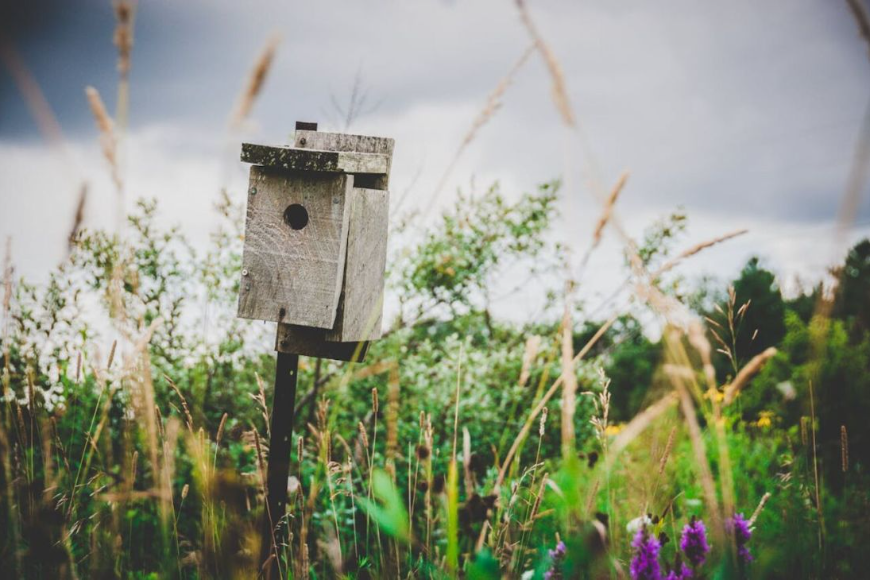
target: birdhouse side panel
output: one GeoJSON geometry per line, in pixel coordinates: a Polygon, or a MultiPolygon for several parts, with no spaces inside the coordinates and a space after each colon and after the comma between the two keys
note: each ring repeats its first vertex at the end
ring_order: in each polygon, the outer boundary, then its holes
{"type": "Polygon", "coordinates": [[[250,175],[238,317],[331,329],[335,323],[345,265],[349,211],[348,199],[353,186],[353,176],[344,174],[285,172],[253,165],[250,175]]]}
{"type": "Polygon", "coordinates": [[[384,282],[389,216],[389,192],[384,190],[353,188],[350,197],[350,212],[347,254],[343,288],[335,328],[326,334],[327,340],[340,342],[365,341],[380,338],[384,291],[384,282]]]}

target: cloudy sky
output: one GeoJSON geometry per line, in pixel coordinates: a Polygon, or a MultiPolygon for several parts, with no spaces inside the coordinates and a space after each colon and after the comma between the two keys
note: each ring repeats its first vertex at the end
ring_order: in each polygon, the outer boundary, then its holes
{"type": "MultiPolygon", "coordinates": [[[[690,217],[687,245],[745,226],[750,234],[699,256],[685,272],[732,277],[751,254],[762,255],[787,284],[820,278],[832,258],[836,216],[870,92],[870,60],[845,1],[825,0],[696,2],[691,1],[528,0],[529,11],[562,65],[581,133],[567,132],[553,106],[546,66],[536,54],[518,74],[500,109],[464,153],[434,205],[449,208],[457,187],[482,187],[498,179],[508,197],[560,176],[568,183],[558,235],[583,252],[598,212],[589,184],[614,182],[623,169],[632,175],[617,209],[629,232],[638,237],[652,220],[682,206],[690,217]]],[[[181,223],[196,244],[203,245],[218,218],[210,208],[224,184],[238,201],[244,199],[246,167],[237,161],[240,140],[285,144],[296,120],[318,121],[322,129],[344,129],[332,101],[347,102],[355,79],[360,78],[367,100],[351,131],[396,138],[392,183],[394,196],[410,191],[404,210],[428,207],[441,177],[486,98],[531,43],[512,0],[323,0],[316,2],[201,0],[149,0],[138,3],[132,60],[130,124],[123,151],[127,198],[157,197],[165,223],[181,223]],[[282,38],[273,67],[244,131],[228,133],[228,118],[257,54],[274,33],[282,38]]],[[[8,49],[0,73],[0,236],[12,236],[17,271],[36,281],[62,259],[81,180],[90,184],[86,225],[111,226],[116,201],[83,89],[93,84],[114,111],[117,88],[112,9],[109,0],[4,2],[0,19],[8,49]],[[63,132],[63,146],[52,145],[40,130],[8,68],[13,60],[36,81],[63,132]]],[[[589,296],[605,295],[620,277],[618,241],[612,236],[585,274],[589,296]]],[[[851,239],[870,233],[870,198],[865,191],[851,239]]]]}

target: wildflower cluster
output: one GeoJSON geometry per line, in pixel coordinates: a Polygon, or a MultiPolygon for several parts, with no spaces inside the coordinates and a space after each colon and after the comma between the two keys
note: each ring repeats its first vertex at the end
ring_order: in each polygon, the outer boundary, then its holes
{"type": "Polygon", "coordinates": [[[544,573],[544,580],[558,580],[562,578],[562,575],[560,571],[562,561],[563,561],[567,551],[565,543],[563,541],[559,541],[554,549],[549,550],[548,554],[551,561],[551,568],[544,573]]]}
{"type": "Polygon", "coordinates": [[[661,547],[661,544],[655,536],[651,534],[646,526],[642,526],[638,531],[632,543],[634,550],[634,556],[630,565],[630,572],[633,580],[660,580],[662,576],[658,558],[661,547]]]}
{"type": "Polygon", "coordinates": [[[753,558],[748,547],[748,543],[752,534],[749,521],[746,520],[743,515],[738,513],[732,518],[728,520],[728,529],[733,534],[739,562],[742,565],[748,564],[753,558]]]}
{"type": "Polygon", "coordinates": [[[706,531],[703,521],[692,516],[691,520],[683,529],[679,545],[682,552],[692,568],[696,570],[705,562],[707,553],[711,550],[707,542],[706,531]]]}
{"type": "Polygon", "coordinates": [[[668,574],[665,580],[687,580],[692,578],[693,576],[692,570],[687,567],[681,560],[679,554],[677,556],[677,561],[675,567],[668,574]]]}
{"type": "MultiPolygon", "coordinates": [[[[690,521],[683,528],[679,543],[679,549],[674,564],[667,573],[665,580],[686,580],[694,577],[705,562],[710,549],[707,539],[706,528],[703,521],[693,516],[690,521]]],[[[637,532],[633,541],[634,556],[631,562],[630,572],[633,580],[646,580],[661,579],[662,573],[658,558],[662,544],[667,542],[667,538],[663,533],[658,539],[649,531],[647,523],[643,523],[637,532]]]]}

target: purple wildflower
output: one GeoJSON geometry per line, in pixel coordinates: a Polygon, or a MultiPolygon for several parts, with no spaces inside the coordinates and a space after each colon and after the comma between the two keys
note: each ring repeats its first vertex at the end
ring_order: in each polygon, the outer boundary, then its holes
{"type": "Polygon", "coordinates": [[[549,550],[548,553],[549,557],[555,560],[560,559],[566,554],[566,546],[563,541],[559,541],[556,546],[554,550],[549,550]]]}
{"type": "Polygon", "coordinates": [[[692,570],[684,564],[680,562],[678,568],[670,571],[666,577],[666,580],[689,580],[693,577],[692,570]]]}
{"type": "Polygon", "coordinates": [[[751,537],[752,533],[749,522],[744,518],[742,514],[736,514],[728,520],[728,529],[733,532],[738,558],[741,564],[748,564],[753,558],[747,545],[751,537]]]}
{"type": "Polygon", "coordinates": [[[680,548],[685,555],[692,568],[696,569],[704,563],[710,548],[707,542],[706,529],[703,521],[692,516],[690,522],[684,526],[680,542],[680,548]]]}
{"type": "Polygon", "coordinates": [[[631,562],[630,567],[631,578],[634,580],[662,580],[661,572],[658,560],[659,552],[661,548],[661,544],[654,536],[650,534],[644,525],[637,533],[632,543],[635,550],[635,554],[631,562]]]}
{"type": "Polygon", "coordinates": [[[551,568],[544,573],[544,580],[555,580],[563,578],[559,569],[561,560],[565,557],[567,549],[563,541],[559,541],[554,549],[548,550],[549,557],[552,561],[551,568]]]}

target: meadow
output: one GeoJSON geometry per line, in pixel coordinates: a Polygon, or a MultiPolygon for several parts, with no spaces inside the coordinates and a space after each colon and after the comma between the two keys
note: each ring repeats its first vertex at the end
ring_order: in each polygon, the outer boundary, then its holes
{"type": "MultiPolygon", "coordinates": [[[[732,282],[699,282],[680,276],[681,264],[743,232],[737,231],[685,247],[686,214],[676,209],[639,232],[627,232],[619,218],[620,193],[632,184],[625,174],[610,188],[597,187],[601,215],[585,247],[567,248],[550,235],[566,188],[556,179],[520,196],[494,185],[466,192],[425,231],[414,235],[413,214],[395,213],[392,227],[406,246],[391,248],[387,282],[398,311],[362,363],[301,359],[287,513],[277,517],[278,569],[282,578],[861,578],[870,530],[870,239],[854,244],[825,280],[787,297],[765,256],[751,259],[732,282]],[[606,234],[623,242],[625,283],[612,292],[632,296],[625,310],[610,311],[575,299],[589,272],[586,265],[606,234]],[[504,321],[491,313],[492,293],[516,263],[549,285],[543,315],[524,323],[504,321]]],[[[270,349],[274,327],[236,319],[244,229],[241,197],[223,190],[214,205],[222,220],[207,251],[195,251],[180,227],[166,227],[156,203],[145,198],[112,229],[83,229],[80,213],[72,217],[68,255],[42,285],[18,277],[7,245],[3,279],[3,403],[0,418],[0,576],[11,578],[252,578],[258,577],[275,355],[270,349]]],[[[119,1],[116,36],[120,70],[118,109],[111,115],[95,89],[86,92],[100,134],[107,167],[121,195],[125,179],[118,158],[124,135],[132,41],[132,7],[119,1]]],[[[568,130],[576,125],[557,60],[521,1],[516,3],[534,45],[518,64],[541,56],[551,72],[554,104],[568,130]]],[[[228,124],[233,127],[248,117],[264,85],[277,44],[271,41],[257,60],[228,124]]],[[[497,85],[457,149],[456,158],[496,114],[516,69],[497,85]]]]}

